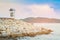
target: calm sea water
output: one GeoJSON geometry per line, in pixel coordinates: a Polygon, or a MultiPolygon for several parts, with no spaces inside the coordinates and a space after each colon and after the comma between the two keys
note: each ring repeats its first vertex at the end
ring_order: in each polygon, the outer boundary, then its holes
{"type": "Polygon", "coordinates": [[[53,31],[51,34],[47,35],[38,35],[34,37],[20,37],[16,39],[19,40],[60,40],[60,23],[37,23],[39,24],[34,24],[34,26],[43,27],[52,29],[53,31]]]}

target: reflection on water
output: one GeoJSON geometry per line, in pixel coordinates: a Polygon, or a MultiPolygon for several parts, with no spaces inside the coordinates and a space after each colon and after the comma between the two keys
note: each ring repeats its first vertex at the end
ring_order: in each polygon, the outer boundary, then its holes
{"type": "Polygon", "coordinates": [[[40,27],[44,27],[52,29],[54,31],[50,34],[48,35],[38,35],[34,37],[20,37],[16,39],[21,40],[60,40],[60,23],[40,23],[38,24],[34,24],[36,27],[36,25],[40,27]]]}

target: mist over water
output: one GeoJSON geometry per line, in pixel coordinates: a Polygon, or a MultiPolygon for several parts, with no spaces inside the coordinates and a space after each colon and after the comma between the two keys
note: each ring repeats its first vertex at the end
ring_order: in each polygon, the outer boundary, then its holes
{"type": "Polygon", "coordinates": [[[47,28],[50,29],[54,30],[53,31],[51,34],[45,35],[38,35],[34,37],[20,37],[16,39],[21,40],[60,40],[60,23],[38,23],[36,24],[37,23],[33,24],[34,26],[47,28]]]}

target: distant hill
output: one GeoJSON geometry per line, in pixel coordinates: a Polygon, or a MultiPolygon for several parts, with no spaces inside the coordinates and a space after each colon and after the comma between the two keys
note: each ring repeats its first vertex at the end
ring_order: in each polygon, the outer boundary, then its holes
{"type": "Polygon", "coordinates": [[[47,18],[39,17],[33,18],[35,17],[27,17],[29,18],[21,19],[22,20],[26,22],[33,23],[60,23],[60,19],[51,18],[47,18]]]}

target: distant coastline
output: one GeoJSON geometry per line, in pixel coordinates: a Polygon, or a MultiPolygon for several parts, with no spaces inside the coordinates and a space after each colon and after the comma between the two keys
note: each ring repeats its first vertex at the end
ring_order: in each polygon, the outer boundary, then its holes
{"type": "Polygon", "coordinates": [[[60,23],[60,19],[51,18],[47,18],[39,17],[33,18],[35,17],[27,17],[29,18],[21,19],[22,20],[29,23],[60,23]]]}

